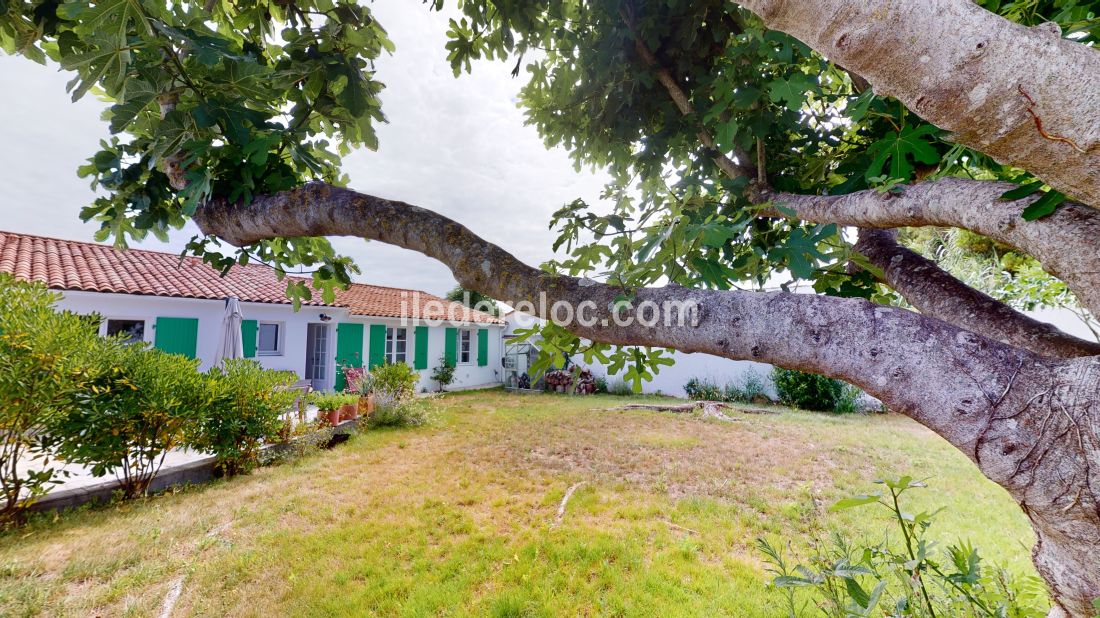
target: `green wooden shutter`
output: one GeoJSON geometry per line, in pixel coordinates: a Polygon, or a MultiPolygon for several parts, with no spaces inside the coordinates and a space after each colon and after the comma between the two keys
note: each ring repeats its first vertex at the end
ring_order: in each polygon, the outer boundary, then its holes
{"type": "Polygon", "coordinates": [[[385,348],[386,338],[386,326],[381,324],[373,324],[370,326],[369,339],[369,361],[368,368],[372,368],[385,364],[386,360],[385,348]]]}
{"type": "Polygon", "coordinates": [[[450,365],[457,365],[457,328],[447,328],[445,331],[445,358],[450,365]]]}
{"type": "Polygon", "coordinates": [[[426,326],[418,326],[415,328],[414,339],[415,350],[414,361],[414,369],[420,370],[427,369],[428,365],[428,336],[429,328],[426,326]]]}
{"type": "Polygon", "coordinates": [[[184,355],[190,358],[196,358],[197,347],[198,319],[190,318],[157,317],[155,328],[155,347],[169,353],[184,355]]]}
{"type": "Polygon", "coordinates": [[[488,329],[479,329],[478,334],[478,339],[477,362],[478,366],[486,366],[488,363],[488,329]]]}
{"type": "Polygon", "coordinates": [[[258,322],[255,320],[243,320],[241,324],[242,339],[243,345],[243,354],[245,358],[252,358],[256,356],[257,339],[258,329],[258,322]]]}
{"type": "MultiPolygon", "coordinates": [[[[360,367],[362,366],[363,340],[364,329],[362,324],[356,323],[339,323],[337,327],[336,360],[338,365],[360,367]]],[[[342,391],[346,385],[343,373],[338,367],[336,372],[334,388],[338,391],[342,391]]]]}

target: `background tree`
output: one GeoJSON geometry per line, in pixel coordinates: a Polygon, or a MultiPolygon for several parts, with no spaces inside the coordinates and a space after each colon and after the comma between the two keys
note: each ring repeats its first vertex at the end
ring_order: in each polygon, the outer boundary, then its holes
{"type": "MultiPolygon", "coordinates": [[[[320,236],[353,234],[420,251],[448,265],[462,286],[506,301],[595,301],[597,325],[626,303],[693,300],[700,309],[688,324],[617,326],[552,325],[545,337],[615,363],[655,365],[662,357],[640,345],[756,360],[851,381],[944,436],[1015,497],[1037,530],[1035,561],[1062,613],[1089,615],[1100,592],[1100,422],[1100,347],[1029,319],[896,241],[896,228],[962,228],[1035,259],[1093,314],[1100,308],[1100,122],[1100,59],[1095,0],[742,0],[468,1],[461,4],[446,46],[457,75],[479,57],[506,59],[528,78],[520,100],[548,144],[569,147],[578,163],[608,169],[611,213],[574,201],[553,218],[569,258],[536,270],[457,223],[420,208],[347,190],[338,169],[340,155],[355,146],[376,146],[371,123],[382,120],[372,63],[391,45],[367,7],[336,0],[226,2],[8,0],[0,5],[0,47],[40,61],[50,57],[72,73],[74,98],[95,88],[116,102],[109,112],[112,136],[81,171],[105,195],[81,213],[120,243],[194,220],[203,232],[188,248],[221,269],[256,258],[280,267],[314,265],[314,284],[326,297],[354,271],[320,236]],[[820,295],[750,292],[777,274],[811,282],[820,295]],[[916,310],[887,306],[897,294],[916,310]]],[[[311,293],[308,286],[290,283],[287,292],[297,300],[311,293]]]]}
{"type": "Polygon", "coordinates": [[[496,301],[488,296],[477,291],[464,288],[460,285],[454,288],[446,294],[446,299],[463,304],[464,306],[484,312],[494,316],[500,316],[500,309],[496,301]]]}

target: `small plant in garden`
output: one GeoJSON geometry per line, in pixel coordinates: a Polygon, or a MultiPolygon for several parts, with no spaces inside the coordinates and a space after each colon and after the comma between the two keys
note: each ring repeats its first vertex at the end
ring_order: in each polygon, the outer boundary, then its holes
{"type": "Polygon", "coordinates": [[[873,506],[883,507],[889,515],[894,537],[867,546],[837,535],[804,565],[790,566],[781,550],[764,539],[758,539],[757,544],[774,576],[770,584],[783,593],[785,613],[792,618],[808,614],[809,602],[816,606],[817,614],[832,618],[883,616],[922,618],[953,616],[1001,618],[1041,618],[1048,610],[1043,585],[1037,578],[1030,577],[1015,581],[1003,569],[983,568],[978,551],[967,543],[943,546],[927,535],[938,511],[913,514],[903,510],[902,495],[911,490],[925,487],[924,483],[906,477],[877,481],[884,489],[838,501],[831,510],[873,506]],[[809,591],[809,601],[796,596],[796,588],[809,591]]]}
{"type": "Polygon", "coordinates": [[[771,376],[781,403],[802,409],[817,411],[836,411],[837,405],[844,392],[845,385],[842,381],[810,373],[776,367],[772,372],[771,376]]]}
{"type": "Polygon", "coordinates": [[[693,377],[684,385],[684,389],[689,399],[707,401],[723,401],[725,398],[725,392],[717,383],[708,378],[697,378],[693,377]]]}
{"type": "Polygon", "coordinates": [[[619,396],[632,396],[636,395],[632,386],[623,379],[616,377],[607,381],[607,392],[612,395],[619,396]]]}
{"type": "Polygon", "coordinates": [[[201,414],[215,404],[217,393],[210,386],[210,379],[197,370],[198,361],[181,356],[107,340],[104,345],[107,370],[79,396],[80,406],[68,412],[50,431],[58,453],[64,460],[88,466],[95,477],[113,474],[118,478],[126,498],[144,494],[160,470],[167,452],[185,444],[186,435],[199,421],[201,414]]]}
{"type": "Polygon", "coordinates": [[[439,364],[434,369],[430,378],[438,383],[440,392],[444,391],[445,387],[453,382],[455,370],[455,365],[444,355],[440,360],[439,364]]]}
{"type": "Polygon", "coordinates": [[[375,412],[366,420],[369,428],[394,427],[411,427],[424,425],[429,421],[432,409],[431,397],[417,397],[399,398],[390,393],[376,393],[375,412]]]}
{"type": "Polygon", "coordinates": [[[372,389],[374,393],[390,394],[399,399],[415,397],[416,387],[419,377],[415,371],[406,363],[383,364],[371,370],[370,374],[373,380],[372,389]]]}
{"type": "Polygon", "coordinates": [[[96,334],[96,318],[55,311],[51,305],[61,297],[40,284],[21,282],[6,274],[0,274],[0,377],[0,463],[0,521],[12,518],[59,482],[59,474],[48,455],[46,440],[51,425],[77,405],[77,396],[98,374],[102,367],[96,357],[101,342],[96,334]],[[18,467],[13,463],[33,461],[30,466],[18,467]]]}
{"type": "Polygon", "coordinates": [[[298,395],[287,387],[297,379],[293,373],[263,369],[257,362],[249,360],[232,360],[226,362],[223,368],[215,368],[209,372],[210,388],[214,389],[213,401],[200,415],[190,432],[188,446],[200,451],[212,453],[216,456],[218,469],[227,476],[248,472],[258,464],[259,447],[264,443],[276,437],[283,426],[283,416],[298,395]]]}

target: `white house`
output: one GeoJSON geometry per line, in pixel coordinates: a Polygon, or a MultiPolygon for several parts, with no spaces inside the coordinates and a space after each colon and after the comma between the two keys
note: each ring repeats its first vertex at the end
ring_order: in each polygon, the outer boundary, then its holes
{"type": "Polygon", "coordinates": [[[0,270],[25,280],[40,281],[63,295],[57,308],[100,315],[102,335],[124,334],[164,350],[199,359],[203,370],[216,364],[226,300],[234,296],[240,301],[244,318],[242,329],[245,356],[269,368],[293,371],[319,389],[344,388],[341,366],[376,366],[383,363],[407,362],[419,373],[421,389],[432,390],[438,387],[429,377],[444,356],[457,366],[452,390],[500,384],[504,320],[421,291],[359,284],[337,293],[334,303],[322,303],[318,294],[295,312],[286,295],[286,281],[279,281],[274,270],[259,263],[235,267],[224,277],[197,258],[181,258],[174,254],[132,249],[124,252],[109,246],[19,234],[0,232],[0,270]]]}

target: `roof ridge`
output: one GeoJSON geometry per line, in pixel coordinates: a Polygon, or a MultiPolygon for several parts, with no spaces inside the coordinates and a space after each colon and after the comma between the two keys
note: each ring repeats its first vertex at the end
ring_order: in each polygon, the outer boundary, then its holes
{"type": "MultiPolygon", "coordinates": [[[[247,302],[290,303],[284,292],[276,294],[275,268],[257,260],[245,265],[235,265],[229,274],[222,276],[217,269],[195,256],[141,248],[120,249],[111,244],[0,230],[0,247],[9,244],[15,247],[40,244],[41,249],[32,249],[22,256],[17,253],[12,267],[14,274],[20,270],[20,256],[27,259],[41,251],[47,252],[47,257],[28,271],[39,270],[39,279],[58,289],[62,289],[172,297],[209,298],[223,294],[235,294],[247,302]],[[154,285],[148,278],[168,268],[166,261],[177,262],[170,269],[187,277],[187,284],[181,287],[178,281],[157,280],[154,285]],[[210,270],[201,276],[187,275],[181,266],[210,270]],[[68,264],[62,264],[49,256],[55,254],[68,257],[68,264]],[[82,275],[78,270],[101,274],[82,275]],[[95,262],[107,269],[90,267],[95,262]],[[107,264],[113,264],[113,276],[107,264]]],[[[346,290],[336,290],[337,297],[332,304],[317,299],[307,304],[347,309],[353,313],[379,311],[378,306],[368,307],[379,302],[378,296],[385,297],[398,293],[460,306],[467,312],[462,316],[473,322],[499,322],[499,318],[422,290],[355,282],[346,290]],[[349,293],[359,299],[340,298],[349,293]]],[[[287,272],[289,278],[311,284],[311,277],[287,272]]]]}

